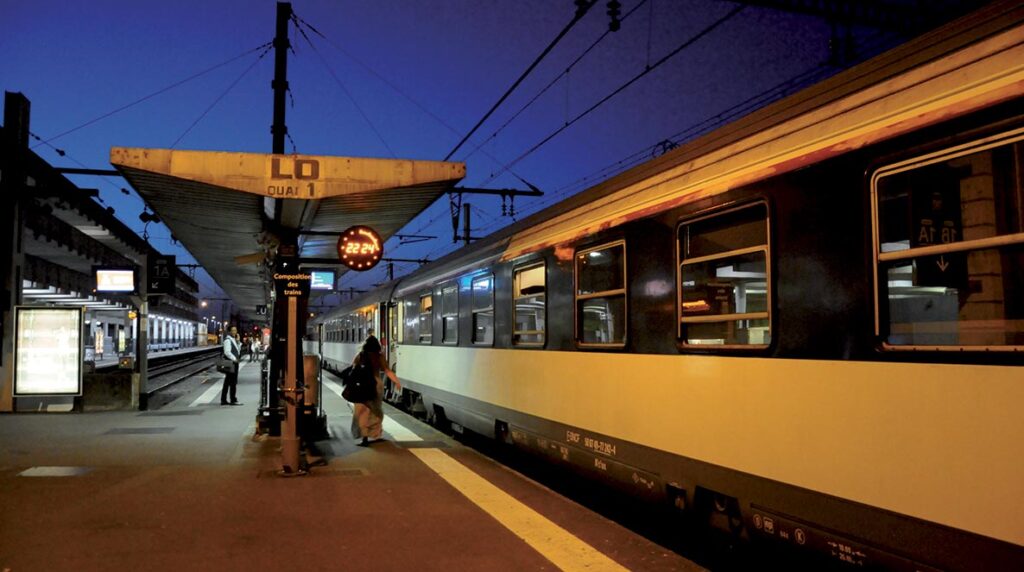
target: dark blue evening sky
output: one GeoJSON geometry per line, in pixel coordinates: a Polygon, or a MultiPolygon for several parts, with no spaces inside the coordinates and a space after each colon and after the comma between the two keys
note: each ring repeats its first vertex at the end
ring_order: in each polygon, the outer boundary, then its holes
{"type": "MultiPolygon", "coordinates": [[[[269,0],[84,1],[0,0],[0,87],[24,93],[32,103],[31,131],[45,141],[244,53],[231,63],[43,145],[33,139],[34,150],[54,165],[107,168],[111,146],[270,152],[272,52],[260,59],[255,48],[273,39],[276,2],[269,0]],[[49,145],[67,151],[60,157],[49,145]]],[[[288,109],[288,129],[298,153],[442,160],[574,15],[572,0],[515,0],[355,1],[295,0],[293,11],[327,38],[306,31],[315,49],[293,28],[289,75],[293,100],[288,109]]],[[[829,27],[823,20],[748,7],[514,165],[511,170],[547,193],[542,199],[517,199],[520,217],[596,183],[632,163],[618,163],[628,157],[650,157],[652,146],[808,70],[820,69],[828,57],[829,27]]],[[[491,139],[493,133],[606,31],[609,19],[601,0],[453,159],[467,161],[466,187],[525,188],[503,168],[564,124],[738,6],[722,0],[623,0],[621,30],[609,35],[521,115],[491,139]]],[[[438,239],[416,245],[388,245],[391,257],[437,257],[453,249],[447,200],[441,199],[402,232],[435,235],[438,239]]],[[[141,202],[120,178],[73,177],[78,186],[100,189],[100,197],[128,225],[141,232],[141,202]]],[[[490,233],[513,221],[501,216],[498,198],[472,196],[475,234],[490,233]]],[[[167,228],[149,226],[150,239],[156,247],[188,263],[192,257],[171,242],[167,228]]],[[[384,278],[383,268],[361,275],[347,274],[340,287],[364,287],[384,278]]],[[[204,295],[219,296],[208,276],[200,276],[204,295]]],[[[857,34],[866,43],[871,33],[857,34]]]]}

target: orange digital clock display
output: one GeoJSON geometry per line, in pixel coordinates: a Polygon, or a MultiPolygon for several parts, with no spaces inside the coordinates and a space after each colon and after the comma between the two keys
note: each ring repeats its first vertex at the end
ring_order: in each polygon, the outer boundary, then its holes
{"type": "Polygon", "coordinates": [[[343,264],[353,270],[364,271],[373,268],[381,259],[383,251],[383,243],[378,234],[372,228],[361,225],[357,225],[345,230],[340,237],[337,246],[339,259],[343,264]]]}

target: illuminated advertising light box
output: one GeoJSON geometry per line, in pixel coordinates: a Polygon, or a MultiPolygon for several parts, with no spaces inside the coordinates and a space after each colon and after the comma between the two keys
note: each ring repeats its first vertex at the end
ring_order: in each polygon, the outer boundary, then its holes
{"type": "Polygon", "coordinates": [[[134,269],[128,268],[104,268],[96,267],[94,271],[96,288],[96,292],[121,293],[134,293],[136,290],[136,278],[134,269]]]}
{"type": "Polygon", "coordinates": [[[334,271],[315,270],[311,272],[311,290],[334,290],[335,276],[334,271]]]}
{"type": "Polygon", "coordinates": [[[83,340],[83,313],[80,308],[52,308],[17,306],[15,310],[14,396],[79,396],[82,392],[83,340]]]}

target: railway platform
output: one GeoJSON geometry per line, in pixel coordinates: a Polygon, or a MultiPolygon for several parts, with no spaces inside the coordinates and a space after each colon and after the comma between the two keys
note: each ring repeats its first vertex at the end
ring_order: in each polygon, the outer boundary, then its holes
{"type": "Polygon", "coordinates": [[[305,570],[700,570],[698,566],[483,456],[401,412],[386,406],[385,440],[360,448],[348,433],[352,409],[341,399],[338,381],[325,372],[324,407],[328,413],[330,438],[317,443],[325,463],[302,477],[280,478],[280,439],[254,435],[259,373],[258,363],[243,362],[239,378],[239,406],[219,406],[222,375],[208,369],[177,385],[175,399],[156,411],[0,415],[0,570],[272,570],[286,567],[305,570]]]}

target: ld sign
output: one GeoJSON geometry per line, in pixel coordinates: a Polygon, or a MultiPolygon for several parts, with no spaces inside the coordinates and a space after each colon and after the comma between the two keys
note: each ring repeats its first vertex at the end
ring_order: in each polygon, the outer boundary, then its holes
{"type": "Polygon", "coordinates": [[[316,159],[305,159],[274,156],[271,160],[271,167],[270,182],[267,186],[266,194],[271,197],[280,198],[314,198],[316,194],[316,185],[320,178],[320,162],[316,159]]]}

